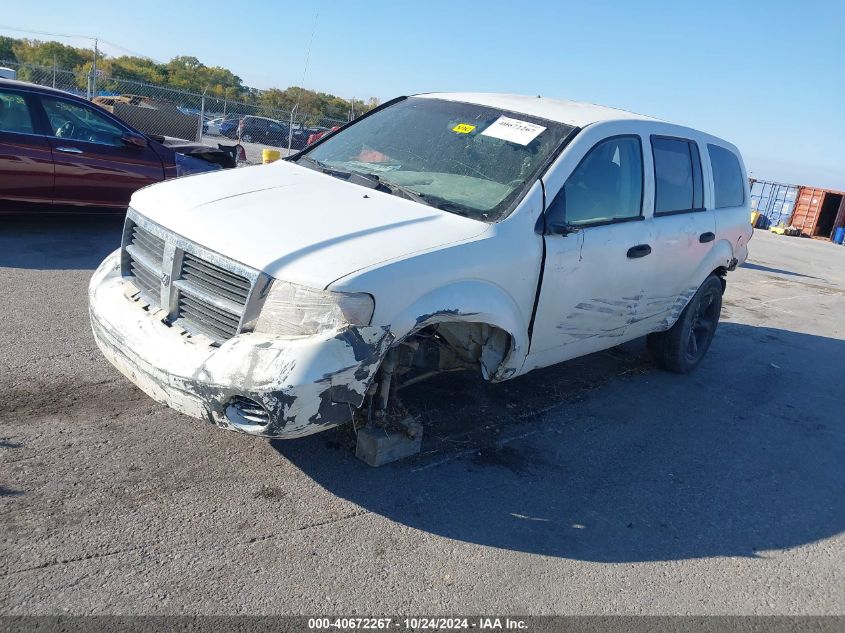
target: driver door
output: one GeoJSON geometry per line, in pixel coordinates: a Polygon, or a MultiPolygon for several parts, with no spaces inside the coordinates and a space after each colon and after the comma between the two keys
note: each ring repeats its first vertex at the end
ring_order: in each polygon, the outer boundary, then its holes
{"type": "Polygon", "coordinates": [[[47,139],[51,147],[55,169],[53,197],[55,205],[86,206],[121,208],[126,207],[132,193],[142,187],[164,179],[164,171],[161,159],[152,148],[127,145],[120,138],[129,131],[90,106],[70,100],[42,95],[40,100],[50,128],[47,139]]]}
{"type": "Polygon", "coordinates": [[[650,256],[653,239],[651,223],[645,220],[643,213],[644,170],[641,137],[635,134],[624,134],[597,141],[581,160],[549,205],[546,214],[546,255],[544,272],[531,343],[531,363],[535,366],[548,365],[617,345],[626,340],[630,325],[641,318],[644,296],[652,280],[654,256],[650,256]]]}

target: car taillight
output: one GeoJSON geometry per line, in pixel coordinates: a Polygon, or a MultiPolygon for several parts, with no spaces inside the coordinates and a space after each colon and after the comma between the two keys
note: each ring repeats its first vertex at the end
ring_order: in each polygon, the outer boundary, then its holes
{"type": "Polygon", "coordinates": [[[244,162],[248,159],[246,157],[245,149],[242,145],[238,144],[236,147],[237,155],[237,161],[240,162],[244,162]]]}

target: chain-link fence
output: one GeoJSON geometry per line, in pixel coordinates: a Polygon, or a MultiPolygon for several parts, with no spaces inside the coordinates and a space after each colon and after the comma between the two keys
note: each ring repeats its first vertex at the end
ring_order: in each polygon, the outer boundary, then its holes
{"type": "Polygon", "coordinates": [[[133,127],[147,134],[167,136],[197,141],[214,146],[239,142],[244,146],[248,163],[261,162],[263,148],[267,147],[280,150],[283,155],[300,150],[321,135],[344,124],[347,120],[274,108],[263,105],[231,100],[110,76],[100,72],[94,76],[90,73],[0,60],[0,66],[16,70],[17,79],[67,91],[90,100],[113,113],[133,127]]]}

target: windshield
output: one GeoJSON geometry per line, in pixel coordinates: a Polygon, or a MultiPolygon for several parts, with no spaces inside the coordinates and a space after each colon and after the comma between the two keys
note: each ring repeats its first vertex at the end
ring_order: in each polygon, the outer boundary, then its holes
{"type": "Polygon", "coordinates": [[[574,128],[565,124],[484,106],[428,98],[410,97],[379,111],[340,131],[297,159],[302,165],[322,170],[336,177],[364,174],[368,180],[392,192],[441,209],[489,222],[502,218],[534,180],[540,170],[574,128]]]}

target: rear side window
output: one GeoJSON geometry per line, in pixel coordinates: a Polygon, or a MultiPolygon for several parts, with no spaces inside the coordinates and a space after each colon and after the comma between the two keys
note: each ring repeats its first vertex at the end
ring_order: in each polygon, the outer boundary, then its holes
{"type": "Polygon", "coordinates": [[[25,100],[22,95],[10,92],[0,91],[0,132],[8,132],[25,133],[30,134],[34,133],[30,112],[25,100]]]}
{"type": "Polygon", "coordinates": [[[651,140],[654,160],[655,180],[655,215],[662,215],[703,210],[703,182],[699,152],[696,144],[689,140],[653,136],[651,140]]]}
{"type": "Polygon", "coordinates": [[[744,204],[744,186],[742,172],[736,155],[731,151],[719,146],[708,144],[708,152],[712,168],[714,181],[715,207],[720,208],[740,206],[744,204]]]}

